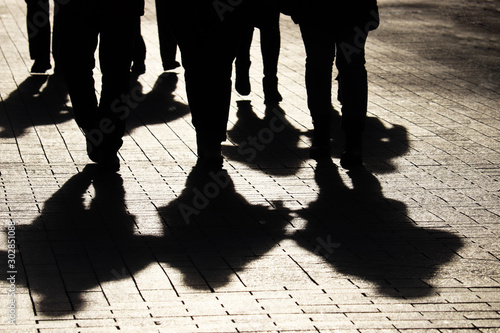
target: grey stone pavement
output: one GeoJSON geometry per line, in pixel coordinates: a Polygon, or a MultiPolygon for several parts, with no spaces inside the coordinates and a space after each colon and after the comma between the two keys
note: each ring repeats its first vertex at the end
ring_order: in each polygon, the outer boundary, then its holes
{"type": "Polygon", "coordinates": [[[30,76],[24,1],[0,0],[0,220],[2,224],[0,242],[0,331],[5,332],[393,332],[500,332],[500,181],[500,1],[464,1],[379,0],[382,26],[370,35],[367,50],[370,91],[368,129],[366,135],[366,171],[350,173],[338,166],[342,141],[338,136],[338,121],[334,124],[335,142],[331,163],[309,160],[311,122],[306,105],[304,82],[304,51],[297,26],[282,16],[282,48],[279,71],[284,119],[277,110],[265,110],[261,86],[262,68],[257,31],[252,48],[252,94],[246,97],[233,94],[227,143],[224,147],[224,173],[217,174],[201,189],[186,181],[196,160],[195,137],[186,100],[182,69],[163,75],[159,56],[154,1],[148,0],[142,26],[147,46],[147,71],[133,87],[127,136],[120,152],[121,170],[116,176],[101,176],[87,159],[83,137],[72,118],[70,102],[56,76],[30,76]]]}

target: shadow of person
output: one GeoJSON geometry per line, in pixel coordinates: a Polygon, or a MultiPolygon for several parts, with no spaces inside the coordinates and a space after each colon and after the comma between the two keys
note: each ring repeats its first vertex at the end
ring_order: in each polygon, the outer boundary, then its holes
{"type": "Polygon", "coordinates": [[[182,282],[177,283],[195,289],[215,291],[233,283],[245,286],[245,280],[238,276],[250,263],[270,251],[284,236],[284,229],[288,221],[289,210],[283,208],[281,202],[274,203],[276,209],[248,202],[243,196],[236,192],[233,181],[225,169],[215,172],[208,172],[197,165],[192,170],[187,179],[185,187],[180,196],[166,206],[160,208],[159,213],[165,223],[165,235],[156,246],[159,248],[164,247],[166,256],[162,261],[182,273],[182,282]]]}
{"type": "MultiPolygon", "coordinates": [[[[141,238],[135,235],[135,217],[127,213],[124,201],[125,193],[121,176],[115,173],[101,173],[97,165],[91,164],[70,179],[46,201],[39,217],[29,225],[20,225],[16,227],[16,240],[18,247],[18,256],[25,272],[25,276],[18,275],[19,285],[24,284],[30,288],[35,314],[48,314],[52,316],[60,316],[72,311],[83,310],[87,305],[98,306],[105,306],[114,293],[123,293],[123,290],[113,290],[113,284],[120,280],[131,280],[130,276],[151,261],[133,255],[144,245],[141,238]],[[133,264],[129,265],[126,261],[128,256],[134,256],[133,264]],[[106,287],[105,282],[113,282],[106,287]],[[104,299],[102,291],[107,293],[104,299]]],[[[17,269],[21,273],[20,261],[17,269]]]]}
{"type": "Polygon", "coordinates": [[[251,167],[256,167],[264,170],[269,174],[285,176],[295,174],[303,164],[308,152],[307,148],[300,148],[299,143],[302,132],[291,124],[286,118],[284,110],[277,106],[267,107],[263,118],[260,118],[254,111],[250,101],[244,100],[237,102],[237,115],[238,119],[233,128],[228,131],[228,138],[237,146],[223,146],[223,152],[226,157],[232,160],[247,164],[251,167]]]}
{"type": "Polygon", "coordinates": [[[0,137],[7,138],[20,137],[24,135],[27,129],[33,126],[42,125],[59,124],[71,120],[72,116],[66,106],[67,99],[68,94],[61,75],[53,74],[55,75],[33,75],[28,77],[19,85],[17,89],[10,93],[7,98],[0,103],[0,110],[6,113],[6,120],[0,124],[0,137]]]}
{"type": "Polygon", "coordinates": [[[130,97],[126,104],[130,107],[130,112],[127,119],[127,129],[130,132],[139,127],[146,125],[168,123],[189,114],[189,106],[176,100],[174,93],[177,87],[178,77],[176,73],[169,72],[165,72],[158,77],[151,91],[143,95],[143,85],[138,81],[138,76],[132,78],[130,97]]]}
{"type": "MultiPolygon", "coordinates": [[[[379,118],[371,116],[367,116],[365,121],[366,127],[364,133],[364,146],[363,150],[365,165],[374,173],[380,174],[392,172],[396,170],[393,160],[406,154],[409,150],[409,142],[407,129],[403,126],[396,124],[384,124],[379,118]]],[[[334,110],[332,114],[332,121],[330,130],[333,142],[332,149],[332,156],[339,159],[345,145],[345,140],[341,128],[341,117],[338,111],[334,110]]],[[[312,137],[312,133],[308,133],[308,136],[312,137]]]]}
{"type": "Polygon", "coordinates": [[[365,169],[352,170],[348,174],[352,182],[352,189],[344,184],[335,165],[329,160],[319,160],[315,170],[315,180],[319,187],[318,198],[299,214],[308,221],[305,229],[296,233],[294,237],[300,245],[325,259],[328,264],[334,269],[329,277],[337,275],[354,277],[354,281],[368,282],[376,286],[380,294],[396,297],[423,297],[432,293],[432,288],[425,281],[435,276],[440,268],[456,256],[456,252],[462,245],[461,240],[453,234],[439,230],[418,227],[408,216],[405,204],[396,200],[384,197],[380,183],[374,175],[365,169]]]}

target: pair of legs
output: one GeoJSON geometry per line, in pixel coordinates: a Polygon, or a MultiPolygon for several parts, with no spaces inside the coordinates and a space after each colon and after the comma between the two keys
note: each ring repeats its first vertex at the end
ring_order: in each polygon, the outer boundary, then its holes
{"type": "Polygon", "coordinates": [[[255,27],[259,28],[260,34],[261,51],[263,62],[263,71],[264,73],[263,84],[265,104],[275,104],[281,101],[282,98],[278,91],[278,84],[277,71],[280,48],[280,30],[279,23],[280,13],[278,9],[262,3],[261,5],[253,8],[260,10],[257,12],[252,12],[249,14],[250,18],[250,23],[243,31],[240,45],[235,62],[236,72],[236,82],[235,87],[238,92],[243,95],[247,95],[251,92],[251,87],[249,79],[249,69],[251,64],[250,57],[250,48],[255,27]]]}
{"type": "Polygon", "coordinates": [[[122,139],[125,129],[125,118],[128,113],[126,104],[129,87],[130,69],[136,23],[140,16],[117,14],[113,14],[107,11],[103,12],[98,1],[73,1],[66,5],[61,13],[61,41],[60,55],[62,67],[73,109],[76,122],[86,135],[88,156],[94,161],[106,167],[118,170],[119,164],[117,153],[122,144],[122,139]],[[102,87],[99,103],[96,96],[93,70],[95,66],[95,51],[99,46],[99,57],[102,76],[102,87]]]}
{"type": "Polygon", "coordinates": [[[367,110],[367,98],[368,94],[367,81],[367,73],[365,67],[365,46],[367,34],[355,27],[337,28],[332,27],[326,28],[322,25],[311,22],[301,22],[300,27],[306,51],[306,78],[307,100],[313,123],[314,129],[313,145],[311,150],[312,157],[324,157],[330,154],[330,129],[332,108],[332,72],[334,61],[338,71],[339,89],[342,117],[341,127],[345,137],[346,144],[340,163],[347,168],[361,164],[362,138],[367,110]]]}
{"type": "MultiPolygon", "coordinates": [[[[31,73],[43,73],[52,67],[50,61],[51,28],[50,23],[49,4],[49,0],[26,0],[27,6],[27,25],[29,48],[30,56],[34,63],[31,69],[31,73]]],[[[57,63],[57,57],[58,53],[57,49],[59,33],[58,29],[59,23],[59,18],[58,16],[59,6],[56,0],[55,2],[54,9],[54,23],[52,39],[52,51],[54,59],[57,63]]]]}
{"type": "Polygon", "coordinates": [[[182,62],[185,72],[186,91],[192,119],[196,132],[198,163],[211,168],[222,168],[221,143],[226,140],[226,134],[230,103],[232,83],[231,79],[233,62],[237,52],[241,36],[241,24],[242,20],[238,19],[241,8],[236,8],[232,11],[216,14],[213,10],[213,5],[209,2],[195,6],[190,4],[171,1],[169,5],[169,12],[173,15],[168,17],[171,29],[180,49],[182,62]]]}

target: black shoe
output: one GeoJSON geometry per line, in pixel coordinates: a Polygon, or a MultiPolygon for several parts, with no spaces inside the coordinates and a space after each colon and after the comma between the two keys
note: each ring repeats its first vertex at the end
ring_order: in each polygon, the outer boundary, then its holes
{"type": "Polygon", "coordinates": [[[167,71],[172,70],[181,66],[179,62],[175,61],[170,61],[166,63],[163,63],[163,67],[164,71],[167,71]]]}
{"type": "Polygon", "coordinates": [[[220,142],[213,143],[203,142],[198,142],[198,159],[196,164],[199,168],[208,170],[213,171],[217,171],[222,169],[223,163],[223,159],[221,151],[221,146],[220,142]]]}
{"type": "Polygon", "coordinates": [[[331,150],[330,145],[329,143],[325,144],[318,145],[313,143],[313,144],[310,149],[310,158],[314,159],[315,160],[327,159],[331,158],[331,150]]]}
{"type": "Polygon", "coordinates": [[[35,61],[31,68],[30,72],[34,74],[44,74],[47,70],[51,69],[51,66],[50,61],[45,61],[35,60],[35,61]]]}
{"type": "Polygon", "coordinates": [[[264,98],[265,96],[264,103],[266,105],[275,105],[282,101],[282,97],[278,90],[278,78],[276,77],[271,78],[265,77],[263,79],[263,84],[264,98]]]}
{"type": "Polygon", "coordinates": [[[114,173],[119,171],[120,167],[120,162],[119,158],[116,153],[115,154],[105,155],[103,155],[99,161],[98,160],[97,164],[102,171],[106,172],[110,172],[114,173]]]}
{"type": "Polygon", "coordinates": [[[237,92],[241,95],[246,96],[250,94],[251,90],[251,86],[249,78],[249,76],[244,76],[243,78],[240,74],[236,76],[235,88],[237,92]]]}
{"type": "Polygon", "coordinates": [[[131,69],[131,71],[133,74],[140,75],[145,73],[146,71],[146,67],[144,63],[139,63],[135,64],[135,62],[131,69]]]}
{"type": "Polygon", "coordinates": [[[358,169],[363,167],[362,159],[362,155],[361,152],[354,152],[344,151],[341,155],[340,163],[342,167],[348,170],[353,170],[358,169]]]}
{"type": "Polygon", "coordinates": [[[251,86],[250,82],[249,71],[251,63],[249,62],[244,64],[238,63],[236,63],[236,71],[235,88],[237,92],[241,95],[246,96],[250,94],[251,90],[251,86]]]}
{"type": "Polygon", "coordinates": [[[97,163],[102,171],[111,172],[117,172],[120,168],[120,161],[117,155],[118,150],[120,145],[115,146],[118,148],[111,148],[107,146],[102,142],[98,145],[93,144],[88,138],[86,142],[87,146],[87,152],[88,156],[93,162],[97,163]]]}

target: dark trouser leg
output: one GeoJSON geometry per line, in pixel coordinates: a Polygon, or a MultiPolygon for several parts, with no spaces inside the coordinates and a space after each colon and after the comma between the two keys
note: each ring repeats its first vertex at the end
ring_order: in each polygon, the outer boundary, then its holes
{"type": "Polygon", "coordinates": [[[355,29],[341,32],[337,43],[337,56],[336,65],[339,72],[339,82],[340,94],[342,97],[342,121],[341,126],[345,136],[346,142],[346,146],[341,163],[345,167],[350,168],[350,165],[355,164],[354,166],[361,164],[362,144],[362,134],[364,130],[367,111],[368,88],[367,85],[367,73],[365,67],[365,52],[364,48],[367,36],[362,34],[357,33],[355,29]]]}
{"type": "Polygon", "coordinates": [[[234,29],[222,28],[201,37],[195,31],[187,32],[181,28],[177,31],[176,38],[180,47],[183,65],[185,69],[185,76],[187,97],[192,116],[192,121],[196,131],[198,150],[198,158],[203,159],[220,159],[220,150],[221,142],[225,141],[231,94],[231,85],[232,63],[235,57],[239,42],[240,32],[234,29]]]}
{"type": "Polygon", "coordinates": [[[145,67],[146,51],[147,53],[146,47],[141,31],[141,22],[139,18],[134,25],[136,26],[134,34],[133,46],[133,50],[132,61],[133,61],[132,72],[137,74],[141,74],[145,73],[146,68],[145,67]]]}
{"type": "Polygon", "coordinates": [[[84,4],[73,2],[64,8],[60,14],[60,44],[59,53],[60,63],[66,83],[71,101],[76,122],[84,131],[88,132],[94,129],[98,126],[97,109],[97,101],[95,90],[93,75],[93,70],[95,66],[95,61],[94,54],[97,46],[99,30],[98,29],[97,8],[96,4],[84,4]]]}
{"type": "Polygon", "coordinates": [[[329,146],[330,136],[330,125],[331,121],[332,105],[331,101],[332,97],[332,69],[335,56],[335,41],[333,33],[315,25],[310,23],[303,23],[300,27],[307,55],[306,62],[306,71],[305,75],[308,107],[310,111],[314,128],[313,146],[329,146]]]}
{"type": "Polygon", "coordinates": [[[171,31],[169,23],[167,21],[168,17],[168,10],[169,10],[167,2],[164,0],[155,0],[156,8],[156,13],[158,29],[159,40],[160,48],[160,53],[164,70],[169,70],[177,67],[180,65],[176,61],[177,43],[171,31]]]}
{"type": "Polygon", "coordinates": [[[61,24],[60,13],[64,6],[55,1],[54,10],[53,22],[52,37],[52,53],[54,61],[55,66],[54,67],[54,72],[58,72],[60,70],[59,66],[60,58],[59,53],[60,55],[60,46],[61,24]]]}
{"type": "Polygon", "coordinates": [[[257,26],[259,27],[261,35],[261,51],[263,60],[264,70],[263,86],[265,98],[265,104],[276,103],[280,102],[282,98],[278,91],[278,81],[277,72],[280,49],[280,34],[279,23],[280,11],[269,9],[264,14],[257,26]]]}
{"type": "Polygon", "coordinates": [[[253,37],[254,29],[253,25],[249,25],[242,30],[242,34],[239,45],[235,63],[236,79],[235,88],[239,94],[244,95],[250,94],[251,88],[250,80],[249,75],[249,70],[251,65],[250,56],[250,49],[253,37]]]}
{"type": "Polygon", "coordinates": [[[101,96],[99,106],[99,118],[101,123],[110,121],[110,125],[104,133],[104,149],[112,153],[116,153],[122,144],[122,140],[125,130],[125,118],[129,112],[122,112],[123,108],[132,107],[136,101],[131,101],[128,96],[129,92],[130,68],[132,56],[134,38],[139,17],[116,16],[112,18],[106,17],[101,18],[100,27],[100,42],[99,47],[100,63],[102,75],[102,85],[101,96]]]}
{"type": "Polygon", "coordinates": [[[40,64],[44,71],[50,68],[50,31],[49,8],[49,4],[48,0],[27,0],[27,20],[28,36],[30,56],[32,60],[40,64]]]}

